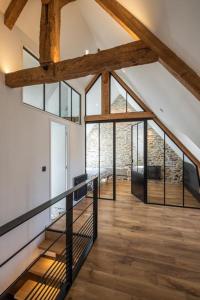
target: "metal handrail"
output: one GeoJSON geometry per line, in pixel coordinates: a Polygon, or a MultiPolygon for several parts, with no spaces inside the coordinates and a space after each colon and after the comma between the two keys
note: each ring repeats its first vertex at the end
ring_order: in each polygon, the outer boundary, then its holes
{"type": "Polygon", "coordinates": [[[21,225],[35,216],[39,214],[45,210],[58,202],[64,198],[65,198],[87,184],[93,181],[96,177],[95,178],[87,180],[70,189],[46,202],[35,208],[16,218],[9,222],[5,224],[0,227],[0,237],[6,234],[17,227],[21,225]]]}

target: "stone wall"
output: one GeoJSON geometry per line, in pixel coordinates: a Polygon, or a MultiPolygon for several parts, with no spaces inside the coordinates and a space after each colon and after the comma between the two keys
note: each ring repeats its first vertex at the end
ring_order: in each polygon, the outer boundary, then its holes
{"type": "MultiPolygon", "coordinates": [[[[131,126],[135,124],[134,122],[120,122],[116,124],[116,173],[119,174],[124,172],[128,174],[131,169],[131,126]]],[[[107,169],[111,170],[113,166],[113,136],[112,123],[100,123],[100,164],[102,169],[107,169]]],[[[161,166],[161,175],[164,179],[164,140],[153,128],[149,127],[148,130],[148,166],[161,166]]],[[[166,143],[166,167],[165,171],[166,177],[166,181],[172,183],[180,183],[182,180],[182,160],[172,148],[166,143]]],[[[98,147],[99,149],[98,142],[98,124],[93,124],[92,128],[87,138],[87,167],[92,168],[98,168],[98,147]]],[[[126,103],[125,99],[119,96],[112,105],[115,112],[121,112],[126,103]]],[[[139,165],[143,165],[143,156],[141,148],[138,154],[139,165]]],[[[136,161],[137,155],[136,148],[134,147],[137,143],[133,143],[133,160],[136,161]]],[[[143,140],[140,144],[140,139],[143,139],[143,136],[139,135],[139,144],[143,145],[143,140]]]]}

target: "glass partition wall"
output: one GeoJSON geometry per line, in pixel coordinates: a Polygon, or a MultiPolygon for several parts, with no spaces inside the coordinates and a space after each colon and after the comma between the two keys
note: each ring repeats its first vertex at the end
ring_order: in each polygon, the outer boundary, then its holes
{"type": "MultiPolygon", "coordinates": [[[[48,84],[43,84],[31,86],[23,87],[23,102],[34,107],[50,113],[76,123],[79,124],[81,123],[81,95],[67,83],[64,81],[59,82],[48,84]]],[[[27,49],[23,48],[23,69],[28,68],[35,67],[39,66],[39,62],[37,58],[31,53],[27,49]]]]}
{"type": "Polygon", "coordinates": [[[133,195],[145,203],[183,207],[200,208],[200,186],[198,169],[192,162],[158,125],[153,120],[134,122],[110,122],[90,123],[86,124],[86,172],[89,177],[99,176],[99,198],[114,200],[121,190],[124,195],[133,195]]]}
{"type": "MultiPolygon", "coordinates": [[[[86,172],[90,175],[99,175],[99,197],[109,199],[115,199],[120,190],[126,195],[131,191],[134,196],[146,203],[175,206],[200,208],[200,190],[199,173],[197,168],[187,156],[183,152],[158,125],[155,121],[149,120],[128,122],[126,120],[119,122],[112,122],[104,123],[86,124],[86,172]]],[[[144,111],[131,92],[122,85],[118,77],[110,73],[110,113],[116,113],[137,112],[144,111]]],[[[86,115],[100,115],[102,103],[102,78],[100,75],[87,92],[86,97],[86,115]]]]}
{"type": "Polygon", "coordinates": [[[114,123],[90,123],[86,125],[86,171],[87,175],[91,178],[97,176],[99,177],[99,197],[103,199],[109,199],[114,200],[115,196],[114,195],[114,123]]]}
{"type": "Polygon", "coordinates": [[[148,121],[147,132],[147,201],[148,203],[183,207],[200,208],[200,184],[198,170],[196,166],[191,161],[183,152],[169,137],[153,120],[148,121]]]}

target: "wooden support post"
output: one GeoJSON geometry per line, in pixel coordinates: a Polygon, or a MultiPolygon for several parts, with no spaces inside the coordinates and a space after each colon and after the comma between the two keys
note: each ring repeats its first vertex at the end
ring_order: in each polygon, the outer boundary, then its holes
{"type": "Polygon", "coordinates": [[[46,65],[46,64],[58,62],[60,59],[60,23],[61,15],[60,4],[58,0],[42,0],[41,22],[40,23],[40,64],[42,65],[46,65]]]}
{"type": "Polygon", "coordinates": [[[102,73],[102,114],[109,114],[110,112],[110,72],[106,71],[102,73]]]}

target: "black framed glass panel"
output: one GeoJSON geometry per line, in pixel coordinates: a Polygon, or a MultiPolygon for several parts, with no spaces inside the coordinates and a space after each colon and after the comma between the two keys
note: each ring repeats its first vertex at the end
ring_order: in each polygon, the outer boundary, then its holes
{"type": "Polygon", "coordinates": [[[147,182],[147,190],[148,196],[147,201],[151,203],[164,204],[164,197],[165,199],[164,191],[165,187],[164,168],[164,159],[165,155],[164,148],[164,140],[165,136],[163,130],[153,121],[148,121],[147,126],[147,182]]]}
{"type": "Polygon", "coordinates": [[[144,122],[139,122],[132,126],[132,160],[131,181],[131,190],[133,195],[134,195],[142,201],[146,203],[146,198],[145,200],[146,195],[145,190],[146,186],[145,179],[145,145],[144,141],[145,131],[144,122]]]}
{"type": "Polygon", "coordinates": [[[184,205],[188,207],[200,208],[200,184],[198,170],[197,168],[191,160],[185,155],[184,156],[184,205]]]}
{"type": "Polygon", "coordinates": [[[80,122],[80,94],[79,94],[74,90],[72,88],[72,121],[79,124],[80,122]]]}
{"type": "Polygon", "coordinates": [[[183,153],[175,143],[166,135],[165,136],[165,205],[183,206],[183,153]]]}
{"type": "Polygon", "coordinates": [[[70,121],[71,121],[71,109],[72,95],[72,91],[71,87],[66,84],[65,82],[61,82],[61,117],[62,117],[70,121]]]}
{"type": "Polygon", "coordinates": [[[99,124],[97,123],[93,123],[95,124],[86,124],[85,131],[86,129],[86,173],[88,176],[88,178],[92,178],[96,176],[99,176],[99,124]]]}
{"type": "Polygon", "coordinates": [[[87,93],[86,96],[86,115],[100,115],[101,113],[101,109],[102,85],[102,79],[100,75],[98,78],[87,93]]]}
{"type": "Polygon", "coordinates": [[[122,113],[126,112],[126,98],[127,94],[125,90],[113,76],[111,76],[110,83],[110,109],[111,113],[122,113]]]}
{"type": "MultiPolygon", "coordinates": [[[[58,116],[74,122],[81,125],[81,95],[65,81],[61,81],[63,82],[58,82],[50,84],[38,85],[23,87],[22,92],[23,90],[23,102],[27,104],[40,109],[51,113],[58,116]]],[[[25,48],[23,48],[23,65],[24,69],[29,68],[40,66],[38,58],[25,48]]]]}
{"type": "MultiPolygon", "coordinates": [[[[132,125],[137,131],[137,127],[134,127],[135,122],[116,122],[116,133],[115,135],[116,139],[115,146],[116,144],[116,149],[115,153],[116,157],[116,165],[115,163],[116,168],[115,172],[116,176],[116,191],[117,199],[121,198],[124,199],[124,193],[126,193],[126,195],[131,195],[132,191],[131,190],[131,170],[132,160],[133,158],[133,162],[136,167],[137,167],[137,142],[133,141],[134,145],[136,145],[136,147],[132,158],[132,145],[131,137],[132,125]]],[[[137,138],[137,135],[133,136],[137,138]]]]}
{"type": "Polygon", "coordinates": [[[127,112],[139,112],[144,111],[138,103],[127,93],[127,112]]]}
{"type": "Polygon", "coordinates": [[[114,178],[113,173],[113,141],[114,137],[113,132],[113,123],[100,123],[100,157],[99,155],[100,161],[99,175],[100,181],[100,198],[111,199],[113,199],[113,184],[114,178]]]}
{"type": "Polygon", "coordinates": [[[45,111],[49,112],[58,116],[59,116],[59,83],[52,83],[50,84],[45,84],[45,111]]]}
{"type": "MultiPolygon", "coordinates": [[[[23,102],[30,105],[40,109],[43,110],[44,108],[44,100],[43,102],[44,94],[44,85],[42,84],[38,85],[36,85],[23,87],[22,91],[23,93],[23,102]]],[[[23,49],[23,69],[35,67],[39,66],[39,63],[35,56],[34,56],[24,48],[23,49]]]]}

